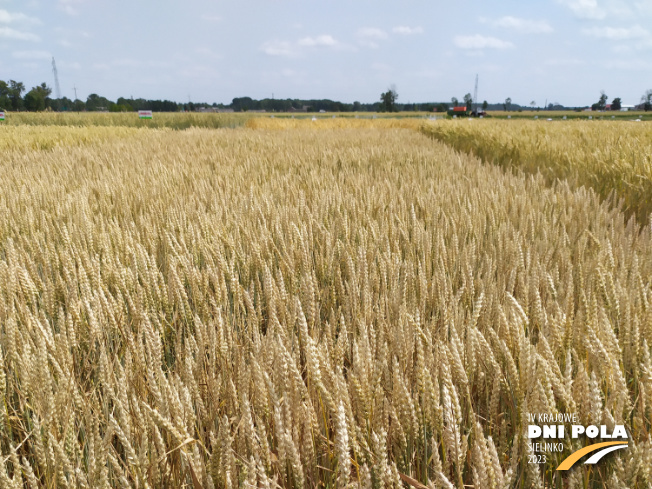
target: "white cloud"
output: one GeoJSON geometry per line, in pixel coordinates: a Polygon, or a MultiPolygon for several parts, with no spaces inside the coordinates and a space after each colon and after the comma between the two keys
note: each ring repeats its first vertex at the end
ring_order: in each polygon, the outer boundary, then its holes
{"type": "Polygon", "coordinates": [[[640,50],[652,50],[652,39],[648,39],[641,42],[636,45],[636,48],[640,50]]]}
{"type": "Polygon", "coordinates": [[[589,36],[604,39],[619,41],[637,39],[648,39],[652,37],[649,31],[638,25],[627,28],[603,27],[595,27],[582,29],[582,33],[589,36]]]}
{"type": "Polygon", "coordinates": [[[373,49],[376,49],[380,47],[380,46],[377,42],[367,39],[361,39],[358,41],[361,46],[373,49]]]}
{"type": "MultiPolygon", "coordinates": [[[[0,8],[0,24],[11,24],[34,25],[42,24],[39,19],[20,13],[12,13],[0,8]]],[[[0,27],[0,38],[15,40],[30,41],[39,41],[40,37],[32,33],[12,28],[7,26],[8,27],[0,27]]]]}
{"type": "Polygon", "coordinates": [[[25,41],[38,41],[40,40],[39,36],[28,32],[24,32],[20,31],[7,27],[0,27],[0,39],[22,40],[25,41]]]}
{"type": "Polygon", "coordinates": [[[368,27],[358,29],[356,35],[358,39],[358,43],[363,46],[370,48],[375,49],[379,47],[378,41],[384,40],[388,38],[388,34],[383,30],[378,28],[368,27]]]}
{"type": "Polygon", "coordinates": [[[511,29],[521,33],[535,34],[542,33],[549,33],[553,31],[553,28],[544,20],[531,20],[519,18],[511,16],[506,16],[499,19],[491,21],[481,20],[490,23],[493,27],[511,29]]]}
{"type": "Polygon", "coordinates": [[[489,36],[484,36],[477,34],[470,36],[456,36],[454,39],[454,44],[459,48],[469,50],[496,49],[507,49],[515,47],[511,42],[505,41],[489,36]]]}
{"type": "Polygon", "coordinates": [[[357,36],[362,38],[381,39],[387,39],[388,35],[384,30],[378,28],[367,27],[361,28],[357,31],[357,36]]]}
{"type": "Polygon", "coordinates": [[[325,34],[312,37],[310,36],[302,38],[295,42],[275,40],[267,41],[261,45],[260,49],[268,55],[273,56],[295,57],[300,55],[304,49],[319,48],[344,49],[347,47],[332,36],[328,34],[325,34]]]}
{"type": "Polygon", "coordinates": [[[295,46],[291,43],[287,41],[271,40],[272,41],[267,41],[262,45],[260,49],[265,53],[271,56],[281,56],[292,57],[298,55],[298,51],[295,46]]]}
{"type": "Polygon", "coordinates": [[[406,35],[422,34],[424,32],[423,28],[419,26],[413,27],[406,26],[400,25],[402,26],[397,26],[392,29],[392,30],[395,34],[406,35]]]}
{"type": "Polygon", "coordinates": [[[634,4],[637,9],[641,12],[645,14],[652,15],[652,0],[642,0],[644,1],[639,1],[634,4]]]}
{"type": "Polygon", "coordinates": [[[16,51],[12,53],[12,57],[17,59],[26,60],[44,60],[49,59],[52,57],[51,53],[47,51],[35,50],[28,50],[24,51],[16,51]]]}
{"type": "Polygon", "coordinates": [[[306,37],[299,40],[298,43],[299,46],[308,47],[315,47],[319,46],[330,47],[335,47],[339,45],[339,42],[334,39],[331,35],[322,35],[314,37],[306,37]]]}
{"type": "Polygon", "coordinates": [[[74,16],[79,15],[80,12],[76,6],[84,2],[84,0],[59,0],[59,4],[58,6],[60,10],[62,10],[69,15],[74,16]]]}
{"type": "Polygon", "coordinates": [[[558,2],[566,6],[578,17],[583,19],[600,20],[606,18],[606,13],[604,9],[599,6],[597,0],[558,0],[558,2]]]}
{"type": "Polygon", "coordinates": [[[36,24],[41,24],[40,20],[36,18],[28,16],[22,13],[11,13],[4,9],[0,9],[0,23],[8,24],[11,23],[36,24]]]}

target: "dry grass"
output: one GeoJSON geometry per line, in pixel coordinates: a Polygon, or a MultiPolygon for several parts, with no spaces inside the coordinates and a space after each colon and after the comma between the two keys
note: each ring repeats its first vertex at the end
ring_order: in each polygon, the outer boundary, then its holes
{"type": "Polygon", "coordinates": [[[648,223],[652,210],[652,125],[645,123],[603,121],[599,122],[579,121],[557,122],[531,121],[461,120],[457,121],[438,121],[425,124],[422,129],[424,133],[459,150],[472,153],[484,160],[508,168],[520,169],[530,173],[540,172],[550,182],[559,179],[568,180],[572,185],[592,187],[604,200],[610,197],[613,191],[617,200],[622,200],[623,209],[628,216],[635,213],[640,223],[648,223]]]}
{"type": "Polygon", "coordinates": [[[562,487],[557,455],[544,467],[528,464],[524,430],[527,412],[577,412],[583,422],[627,425],[631,445],[593,469],[583,465],[564,477],[564,487],[648,487],[652,484],[650,435],[652,408],[652,235],[603,204],[592,191],[559,184],[550,189],[542,177],[511,175],[408,130],[376,128],[317,130],[297,128],[293,131],[238,130],[138,131],[126,139],[119,132],[85,145],[55,145],[46,152],[20,145],[0,162],[0,446],[4,456],[0,484],[5,487],[353,487],[399,487],[402,473],[432,487],[545,487],[562,487]]]}

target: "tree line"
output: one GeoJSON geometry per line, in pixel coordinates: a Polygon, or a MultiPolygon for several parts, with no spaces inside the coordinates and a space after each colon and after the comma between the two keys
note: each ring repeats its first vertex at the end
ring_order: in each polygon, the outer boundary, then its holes
{"type": "MultiPolygon", "coordinates": [[[[28,91],[23,83],[12,80],[6,81],[0,80],[0,110],[9,111],[99,111],[122,112],[149,110],[160,112],[194,111],[202,109],[213,109],[232,110],[236,112],[254,111],[281,112],[303,111],[308,112],[389,112],[406,111],[447,112],[450,107],[465,106],[469,112],[475,102],[469,92],[460,101],[454,96],[449,103],[399,103],[396,87],[392,86],[385,92],[381,93],[380,101],[372,103],[362,103],[358,101],[347,103],[325,99],[280,99],[268,98],[257,100],[250,97],[235,97],[230,104],[204,103],[182,103],[166,100],[151,100],[120,97],[115,102],[94,93],[88,96],[86,100],[64,98],[51,98],[52,90],[45,82],[33,87],[28,91]]],[[[489,104],[486,100],[477,106],[483,110],[523,110],[520,105],[512,103],[511,98],[507,98],[503,104],[489,104]]],[[[647,111],[652,110],[652,90],[647,90],[641,100],[641,108],[647,111]]],[[[592,105],[593,110],[604,110],[607,105],[607,97],[603,90],[598,103],[592,105]]],[[[611,105],[611,110],[619,110],[621,106],[621,98],[615,98],[611,105]]],[[[553,110],[562,110],[567,108],[557,104],[550,104],[544,109],[553,110]]],[[[535,109],[536,102],[531,101],[530,106],[535,109]]]]}
{"type": "MultiPolygon", "coordinates": [[[[645,92],[642,96],[638,108],[647,112],[652,110],[652,89],[645,92]]],[[[608,106],[607,101],[608,101],[608,97],[604,90],[603,90],[598,101],[591,106],[592,110],[606,110],[608,106]]],[[[609,106],[610,110],[620,110],[622,106],[622,101],[620,97],[615,97],[609,106]]]]}
{"type": "Polygon", "coordinates": [[[45,110],[60,111],[99,111],[124,112],[142,110],[151,110],[161,112],[174,112],[188,109],[188,107],[169,100],[148,100],[140,98],[136,99],[120,97],[114,102],[104,97],[94,93],[88,96],[86,100],[72,100],[66,97],[58,98],[51,98],[52,90],[45,82],[27,91],[24,83],[13,80],[6,81],[0,80],[0,110],[9,111],[41,111],[45,110]]]}
{"type": "MultiPolygon", "coordinates": [[[[303,111],[308,112],[357,112],[434,111],[446,112],[450,104],[433,102],[423,103],[399,103],[395,87],[390,88],[387,93],[381,94],[381,101],[370,103],[355,102],[347,103],[326,99],[284,99],[266,98],[258,100],[248,97],[235,97],[230,104],[198,102],[179,103],[167,100],[151,100],[120,97],[115,102],[95,93],[88,96],[86,101],[64,97],[59,99],[51,97],[53,91],[45,82],[27,91],[24,83],[11,80],[7,82],[0,80],[0,110],[9,111],[98,111],[121,112],[144,110],[151,110],[159,112],[194,111],[205,109],[213,109],[232,110],[236,112],[256,111],[279,112],[303,111]]],[[[471,98],[469,93],[465,97],[465,104],[471,98]]],[[[458,104],[454,98],[453,105],[458,104]]]]}

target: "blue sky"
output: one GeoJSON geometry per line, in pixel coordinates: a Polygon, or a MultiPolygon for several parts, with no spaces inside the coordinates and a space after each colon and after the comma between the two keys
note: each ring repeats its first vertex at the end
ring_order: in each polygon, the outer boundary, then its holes
{"type": "Polygon", "coordinates": [[[567,105],[586,105],[597,101],[601,90],[627,104],[637,103],[645,90],[652,88],[652,0],[498,0],[421,1],[347,0],[243,0],[236,2],[197,0],[0,0],[0,79],[22,80],[28,88],[44,81],[53,87],[51,56],[56,58],[63,95],[73,98],[75,85],[80,99],[94,92],[112,99],[123,96],[230,103],[233,97],[328,98],[345,101],[373,102],[393,83],[397,88],[400,102],[446,101],[472,91],[476,74],[480,77],[478,99],[496,103],[510,97],[519,104],[558,102],[567,105]]]}

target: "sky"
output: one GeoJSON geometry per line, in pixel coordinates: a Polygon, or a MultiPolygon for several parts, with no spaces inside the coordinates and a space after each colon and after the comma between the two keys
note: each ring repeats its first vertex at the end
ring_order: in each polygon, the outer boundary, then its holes
{"type": "Polygon", "coordinates": [[[478,99],[498,103],[509,97],[519,105],[558,103],[569,106],[589,105],[598,101],[602,89],[611,100],[619,96],[624,104],[636,104],[647,89],[652,89],[652,0],[459,0],[455,2],[435,0],[241,0],[237,1],[201,0],[0,0],[0,79],[23,81],[28,89],[43,82],[54,88],[51,59],[56,58],[62,96],[84,99],[93,92],[115,101],[119,96],[179,101],[230,103],[234,97],[323,99],[368,103],[378,101],[381,93],[394,84],[401,103],[461,100],[466,93],[473,93],[476,74],[479,78],[478,99]]]}

